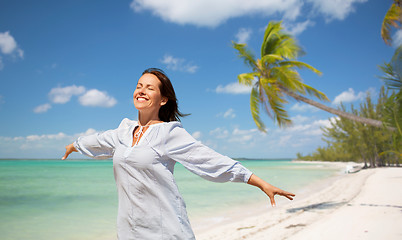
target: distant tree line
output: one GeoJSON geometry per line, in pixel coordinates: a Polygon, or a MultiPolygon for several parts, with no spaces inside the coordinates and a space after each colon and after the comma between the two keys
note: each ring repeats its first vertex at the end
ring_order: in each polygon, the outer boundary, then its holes
{"type": "MultiPolygon", "coordinates": [[[[340,117],[338,118],[332,118],[331,126],[322,128],[323,132],[323,140],[328,144],[324,147],[319,147],[311,154],[304,156],[300,153],[297,154],[297,159],[306,160],[337,161],[345,161],[364,162],[364,167],[373,167],[380,166],[399,165],[401,160],[402,145],[401,136],[397,131],[391,131],[385,127],[381,128],[375,127],[345,118],[340,117]]],[[[361,116],[367,118],[382,120],[388,115],[388,105],[391,99],[393,99],[395,93],[389,94],[383,85],[380,91],[378,98],[377,103],[373,103],[372,97],[368,94],[364,102],[360,104],[358,108],[351,104],[351,111],[355,115],[361,116]]],[[[347,111],[343,103],[340,107],[342,111],[347,111]]]]}

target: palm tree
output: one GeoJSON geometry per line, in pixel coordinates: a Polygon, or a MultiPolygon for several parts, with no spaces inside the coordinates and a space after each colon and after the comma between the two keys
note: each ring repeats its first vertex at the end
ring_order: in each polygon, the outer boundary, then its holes
{"type": "Polygon", "coordinates": [[[290,125],[291,121],[284,106],[287,102],[288,97],[307,103],[335,115],[378,127],[384,126],[381,121],[361,117],[333,108],[307,98],[303,95],[310,95],[324,101],[329,101],[325,94],[306,84],[302,80],[296,69],[306,68],[318,74],[322,74],[317,69],[305,63],[295,60],[302,52],[301,48],[293,37],[282,30],[281,22],[270,22],[266,29],[261,49],[261,59],[256,59],[253,53],[247,49],[246,44],[240,44],[233,42],[233,46],[238,52],[238,54],[252,70],[252,72],[238,75],[238,79],[240,83],[252,87],[250,102],[251,114],[259,130],[266,132],[264,123],[260,120],[260,107],[262,106],[273,120],[277,122],[280,127],[290,125]]]}
{"type": "Polygon", "coordinates": [[[392,95],[388,98],[386,104],[385,102],[383,121],[385,126],[392,127],[397,130],[393,132],[393,144],[394,142],[393,150],[389,150],[382,153],[383,154],[396,154],[402,160],[402,45],[397,48],[393,57],[389,63],[385,63],[379,67],[383,71],[384,75],[382,78],[389,91],[390,90],[393,91],[392,95]]]}
{"type": "Polygon", "coordinates": [[[391,45],[392,38],[390,37],[391,27],[400,28],[402,27],[402,1],[400,0],[394,0],[393,3],[387,12],[384,18],[381,29],[381,35],[386,44],[391,45]]]}

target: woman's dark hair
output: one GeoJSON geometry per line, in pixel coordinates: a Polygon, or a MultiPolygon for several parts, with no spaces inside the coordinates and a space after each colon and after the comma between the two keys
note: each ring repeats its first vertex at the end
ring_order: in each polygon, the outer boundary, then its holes
{"type": "Polygon", "coordinates": [[[167,122],[174,121],[180,121],[180,117],[184,117],[190,114],[185,114],[181,113],[178,109],[178,101],[172,84],[170,80],[164,72],[163,70],[156,68],[147,68],[141,75],[148,74],[152,74],[158,78],[161,84],[159,88],[162,96],[168,98],[167,103],[161,107],[158,114],[161,121],[167,122]]]}

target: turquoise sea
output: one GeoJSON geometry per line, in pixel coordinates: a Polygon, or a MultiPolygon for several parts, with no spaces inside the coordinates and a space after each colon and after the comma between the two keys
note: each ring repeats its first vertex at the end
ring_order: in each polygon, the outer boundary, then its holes
{"type": "MultiPolygon", "coordinates": [[[[56,160],[0,160],[0,235],[2,240],[32,239],[37,240],[76,240],[115,239],[115,223],[117,208],[117,196],[111,160],[70,160],[66,161],[56,160]]],[[[255,202],[268,201],[267,197],[258,189],[249,185],[240,183],[215,183],[209,182],[189,172],[182,166],[177,164],[175,170],[176,181],[187,205],[187,209],[190,218],[211,216],[218,211],[255,202]]],[[[289,160],[243,160],[243,164],[261,178],[276,186],[297,194],[299,190],[313,182],[327,178],[337,174],[339,170],[332,168],[327,168],[318,163],[296,163],[289,160]]]]}

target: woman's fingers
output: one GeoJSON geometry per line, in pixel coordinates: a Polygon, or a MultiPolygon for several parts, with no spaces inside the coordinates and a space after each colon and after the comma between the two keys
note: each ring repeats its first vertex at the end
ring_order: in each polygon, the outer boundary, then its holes
{"type": "Polygon", "coordinates": [[[70,153],[68,153],[66,152],[64,156],[63,155],[62,160],[64,160],[68,157],[70,153]]]}
{"type": "Polygon", "coordinates": [[[283,191],[279,193],[278,194],[287,198],[290,200],[293,200],[293,197],[295,197],[295,194],[289,192],[283,191]]]}
{"type": "Polygon", "coordinates": [[[275,199],[274,200],[275,195],[278,195],[283,196],[289,199],[289,200],[293,200],[293,197],[295,197],[295,194],[288,192],[285,191],[278,188],[277,187],[276,191],[274,190],[272,195],[268,193],[266,194],[269,196],[270,200],[272,206],[274,207],[276,206],[275,199]]]}
{"type": "Polygon", "coordinates": [[[269,196],[272,208],[273,207],[277,206],[276,205],[275,201],[274,196],[270,197],[272,196],[269,196]]]}

